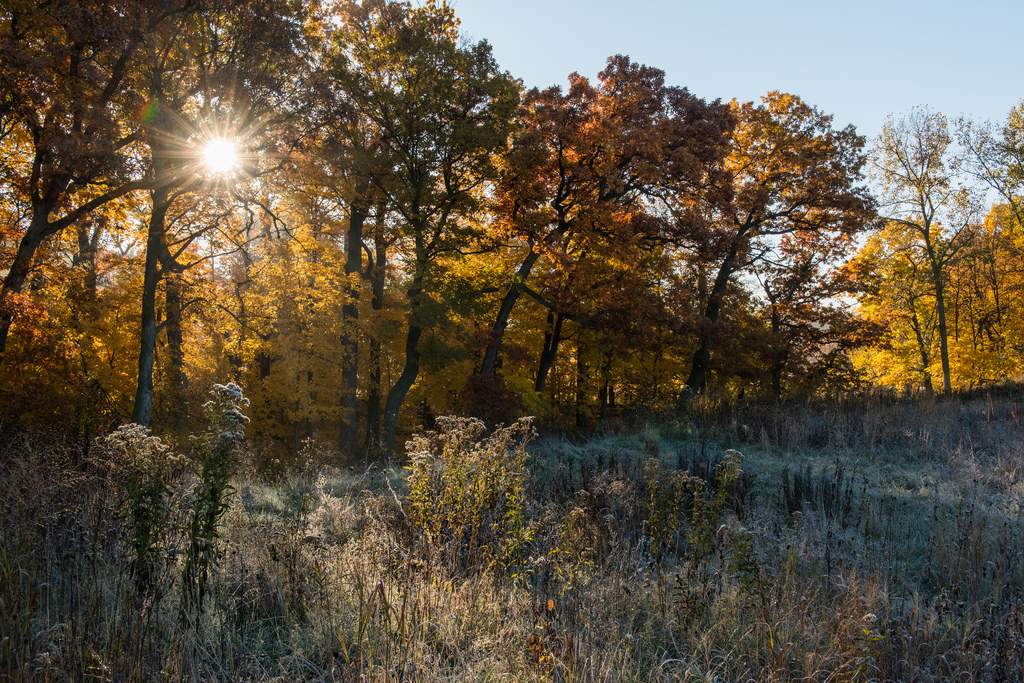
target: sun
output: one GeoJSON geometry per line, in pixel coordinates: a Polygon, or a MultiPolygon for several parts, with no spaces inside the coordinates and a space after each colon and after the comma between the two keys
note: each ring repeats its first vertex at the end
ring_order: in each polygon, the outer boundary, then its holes
{"type": "Polygon", "coordinates": [[[206,167],[214,174],[223,175],[230,174],[235,168],[238,162],[238,154],[236,146],[232,141],[224,138],[219,138],[210,141],[203,149],[203,160],[206,167]]]}

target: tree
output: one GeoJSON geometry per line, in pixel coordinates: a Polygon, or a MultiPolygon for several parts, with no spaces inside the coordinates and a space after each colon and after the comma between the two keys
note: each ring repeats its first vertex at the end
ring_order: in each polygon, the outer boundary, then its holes
{"type": "Polygon", "coordinates": [[[853,245],[851,233],[815,233],[783,235],[755,265],[754,272],[764,295],[769,337],[769,386],[772,394],[779,399],[783,394],[783,376],[807,391],[813,391],[835,379],[843,381],[849,378],[848,351],[864,342],[869,326],[854,316],[840,298],[846,293],[843,279],[837,276],[836,266],[846,259],[853,245]]]}
{"type": "Polygon", "coordinates": [[[969,240],[979,210],[979,197],[963,181],[962,160],[950,150],[952,139],[945,116],[924,107],[918,107],[902,117],[889,117],[873,149],[873,164],[882,192],[882,200],[886,218],[892,225],[891,235],[916,254],[909,257],[926,269],[934,295],[944,392],[952,391],[946,313],[946,289],[950,264],[969,240]]]}
{"type": "Polygon", "coordinates": [[[486,42],[462,46],[457,23],[450,6],[430,1],[421,7],[381,0],[368,0],[362,3],[342,2],[340,38],[346,49],[333,60],[330,70],[353,110],[373,128],[373,137],[380,141],[375,162],[387,171],[373,176],[373,183],[402,221],[402,230],[413,246],[407,262],[406,301],[409,309],[404,368],[387,395],[383,416],[381,454],[389,458],[393,451],[399,412],[420,368],[420,340],[425,330],[447,313],[431,295],[430,286],[440,274],[439,259],[466,247],[478,230],[471,224],[482,194],[495,175],[493,154],[505,144],[519,97],[515,81],[499,71],[486,42]]]}
{"type": "Polygon", "coordinates": [[[293,88],[305,53],[300,23],[288,4],[279,0],[224,0],[205,6],[203,13],[180,13],[146,43],[145,55],[138,68],[138,86],[146,92],[147,104],[140,136],[148,149],[151,210],[148,223],[142,306],[138,382],[132,421],[148,427],[152,411],[154,353],[158,329],[167,327],[176,394],[183,394],[184,373],[182,363],[180,319],[185,307],[183,273],[207,258],[182,261],[189,247],[221,227],[230,212],[229,206],[211,207],[213,216],[192,218],[180,211],[175,224],[167,217],[175,203],[185,198],[227,189],[238,196],[240,182],[259,173],[256,158],[259,137],[266,135],[272,116],[280,121],[296,103],[283,95],[293,88]],[[245,168],[223,168],[219,174],[210,170],[210,144],[223,146],[220,153],[232,155],[234,146],[244,147],[248,158],[245,168]],[[167,319],[157,325],[156,290],[167,275],[174,275],[166,282],[167,319]]]}
{"type": "Polygon", "coordinates": [[[1018,225],[1024,226],[1024,100],[1011,109],[1005,122],[998,128],[989,122],[977,123],[965,118],[958,119],[958,140],[967,153],[965,161],[966,170],[998,193],[1001,199],[1012,213],[1018,225]]]}
{"type": "Polygon", "coordinates": [[[146,38],[158,32],[170,18],[192,9],[192,0],[122,0],[100,3],[72,0],[56,4],[41,0],[12,0],[0,12],[0,131],[19,140],[20,159],[14,164],[7,164],[6,187],[25,215],[17,249],[0,286],[0,361],[3,355],[19,297],[30,274],[36,251],[45,241],[67,229],[91,211],[125,194],[147,187],[133,153],[140,134],[135,115],[143,104],[133,82],[133,71],[146,38]]]}
{"type": "MultiPolygon", "coordinates": [[[[1012,208],[996,204],[982,223],[971,228],[971,234],[946,272],[949,333],[950,372],[953,385],[981,385],[1012,375],[1020,365],[1021,343],[1021,252],[1012,208]]],[[[844,269],[860,303],[860,316],[884,329],[883,337],[859,353],[859,363],[874,373],[874,382],[898,388],[923,385],[926,393],[933,393],[933,379],[941,372],[935,292],[925,253],[915,244],[916,234],[902,230],[898,223],[889,222],[883,230],[872,236],[844,269]]]]}
{"type": "Polygon", "coordinates": [[[864,142],[852,126],[836,131],[832,126],[832,117],[818,111],[795,96],[772,91],[762,98],[762,105],[732,103],[738,122],[727,163],[729,187],[722,187],[723,203],[711,207],[707,223],[684,232],[683,244],[697,251],[704,267],[717,260],[717,274],[707,291],[698,332],[698,342],[682,398],[704,389],[713,347],[720,332],[718,322],[733,275],[755,263],[766,251],[768,242],[784,236],[811,246],[828,235],[851,235],[867,227],[873,218],[873,202],[860,184],[864,142]]]}
{"type": "MultiPolygon", "coordinates": [[[[498,308],[484,352],[480,374],[493,375],[503,337],[514,308],[540,258],[570,252],[584,244],[614,245],[621,251],[635,250],[641,241],[664,239],[665,224],[654,215],[662,197],[672,194],[681,205],[684,197],[699,204],[706,189],[720,179],[727,136],[733,122],[727,107],[716,101],[709,104],[681,88],[665,86],[663,71],[634,63],[622,55],[610,57],[595,86],[574,72],[567,94],[557,87],[527,93],[520,114],[521,128],[504,158],[494,206],[501,235],[523,254],[498,308]]],[[[558,346],[544,347],[549,354],[558,346]]]]}
{"type": "Polygon", "coordinates": [[[1022,260],[1021,237],[1014,209],[1005,202],[993,206],[982,222],[973,229],[970,242],[953,264],[950,274],[952,332],[951,373],[960,381],[975,385],[990,383],[1013,375],[1020,366],[1022,312],[1022,260]]]}
{"type": "MultiPolygon", "coordinates": [[[[345,254],[345,304],[343,310],[346,323],[343,327],[341,340],[345,351],[341,372],[343,378],[340,402],[343,413],[339,446],[343,453],[355,455],[359,448],[358,391],[360,362],[359,353],[360,331],[358,327],[362,281],[370,280],[375,302],[381,302],[375,292],[383,287],[384,262],[378,270],[373,267],[374,253],[364,244],[364,228],[375,206],[383,213],[379,192],[375,183],[392,170],[380,145],[379,130],[349,100],[343,88],[344,79],[333,79],[329,74],[318,83],[321,129],[311,164],[316,178],[337,203],[346,223],[344,242],[345,254]],[[364,249],[371,265],[364,273],[362,262],[364,249]]],[[[350,56],[348,41],[357,38],[344,29],[332,36],[326,58],[327,63],[346,62],[350,56]]],[[[387,247],[378,241],[380,261],[386,262],[387,247]]],[[[369,412],[379,412],[379,405],[373,405],[369,412]]],[[[371,440],[378,446],[379,432],[371,440]]]]}
{"type": "Polygon", "coordinates": [[[341,379],[335,369],[344,358],[341,348],[344,298],[344,258],[336,239],[336,226],[325,220],[316,205],[302,198],[286,209],[284,218],[290,220],[290,233],[286,238],[264,241],[259,247],[259,265],[248,272],[236,261],[233,265],[230,284],[245,282],[244,307],[246,323],[251,326],[248,344],[239,336],[239,368],[252,368],[246,382],[252,387],[254,428],[260,435],[282,441],[295,458],[301,449],[303,440],[314,437],[315,430],[326,424],[335,424],[340,414],[336,399],[341,379]]]}

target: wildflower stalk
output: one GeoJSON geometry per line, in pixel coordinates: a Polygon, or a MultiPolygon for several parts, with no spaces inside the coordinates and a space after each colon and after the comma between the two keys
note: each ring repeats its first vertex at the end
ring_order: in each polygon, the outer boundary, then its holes
{"type": "Polygon", "coordinates": [[[216,384],[211,391],[212,399],[203,406],[211,423],[205,433],[193,439],[199,483],[189,496],[190,519],[187,526],[188,546],[182,577],[183,598],[181,612],[183,622],[198,616],[208,591],[209,569],[216,563],[215,545],[221,520],[229,507],[229,498],[234,489],[230,483],[238,468],[238,454],[249,419],[241,411],[250,404],[235,383],[224,385],[216,384]]]}

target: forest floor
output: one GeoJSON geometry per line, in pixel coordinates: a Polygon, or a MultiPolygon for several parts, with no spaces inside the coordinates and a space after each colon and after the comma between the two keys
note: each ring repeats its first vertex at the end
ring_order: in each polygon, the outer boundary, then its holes
{"type": "Polygon", "coordinates": [[[873,400],[814,404],[697,405],[684,416],[650,426],[573,438],[542,434],[524,446],[525,425],[481,441],[471,422],[449,422],[441,438],[418,441],[415,457],[403,467],[328,467],[329,454],[307,449],[305,465],[272,475],[238,474],[209,551],[199,602],[183,588],[199,580],[184,570],[195,541],[187,523],[200,495],[196,475],[180,474],[163,488],[164,515],[149,523],[133,511],[121,478],[102,467],[70,467],[71,447],[23,434],[1,445],[0,681],[448,681],[858,681],[1020,681],[1024,674],[1024,393],[1015,388],[942,400],[873,400]]]}

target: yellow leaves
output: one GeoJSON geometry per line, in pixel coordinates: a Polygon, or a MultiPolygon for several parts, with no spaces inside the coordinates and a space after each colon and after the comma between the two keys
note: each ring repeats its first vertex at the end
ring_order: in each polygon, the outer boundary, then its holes
{"type": "MultiPolygon", "coordinates": [[[[1015,374],[1024,362],[1020,332],[1024,303],[1017,294],[1024,283],[1020,277],[1020,254],[1013,228],[1015,223],[1003,208],[995,207],[981,226],[976,227],[949,260],[943,261],[941,272],[946,308],[948,358],[952,386],[966,387],[989,383],[1015,374]]],[[[849,267],[871,283],[858,295],[861,315],[886,327],[885,337],[875,346],[862,352],[858,365],[874,382],[902,389],[906,385],[920,387],[929,377],[934,382],[943,377],[935,276],[926,245],[921,243],[923,227],[913,220],[890,221],[866,242],[849,267]]],[[[929,232],[937,249],[941,249],[942,224],[935,222],[929,232]]]]}
{"type": "Polygon", "coordinates": [[[344,256],[339,245],[328,237],[315,235],[314,228],[306,222],[295,225],[290,239],[266,242],[255,255],[256,264],[248,269],[248,279],[241,301],[231,303],[245,314],[241,330],[227,321],[228,326],[236,329],[237,340],[227,352],[237,354],[252,378],[249,393],[253,403],[254,430],[259,433],[291,438],[290,426],[309,420],[314,424],[338,419],[340,415],[337,398],[341,393],[341,369],[345,361],[341,341],[345,325],[342,312],[349,286],[362,287],[358,274],[345,275],[344,256]]]}

